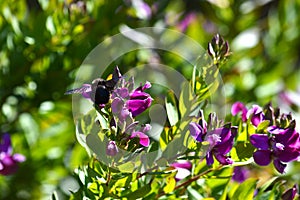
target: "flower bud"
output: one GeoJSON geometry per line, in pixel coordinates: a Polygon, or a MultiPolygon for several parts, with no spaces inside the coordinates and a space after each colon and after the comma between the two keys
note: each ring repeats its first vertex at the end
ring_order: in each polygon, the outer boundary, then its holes
{"type": "Polygon", "coordinates": [[[119,152],[118,147],[117,147],[115,142],[114,141],[110,141],[107,145],[106,150],[106,154],[109,156],[114,156],[119,152]]]}

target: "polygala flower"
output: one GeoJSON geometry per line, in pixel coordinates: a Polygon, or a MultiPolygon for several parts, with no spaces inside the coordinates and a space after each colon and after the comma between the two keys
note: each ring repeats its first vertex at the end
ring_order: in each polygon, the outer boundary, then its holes
{"type": "Polygon", "coordinates": [[[145,90],[151,87],[151,86],[150,82],[146,82],[144,86],[141,85],[141,86],[136,89],[129,95],[129,99],[126,103],[129,110],[132,114],[133,118],[134,117],[140,114],[145,111],[145,110],[151,106],[152,100],[151,96],[147,93],[143,91],[145,90]]]}
{"type": "Polygon", "coordinates": [[[233,180],[240,183],[244,182],[248,177],[249,173],[249,170],[245,167],[241,166],[238,166],[234,167],[234,169],[232,179],[233,180]]]}
{"type": "Polygon", "coordinates": [[[115,156],[119,151],[117,146],[115,142],[116,141],[109,141],[106,148],[106,154],[109,156],[115,156]]]}
{"type": "Polygon", "coordinates": [[[179,181],[187,177],[191,174],[190,169],[191,171],[192,166],[191,162],[186,160],[178,160],[178,161],[171,164],[170,166],[175,167],[173,168],[177,169],[177,172],[175,176],[175,180],[178,181],[179,181]]]}
{"type": "Polygon", "coordinates": [[[11,140],[10,135],[6,133],[6,134],[3,135],[2,138],[0,145],[0,174],[5,175],[9,175],[15,173],[18,169],[18,163],[23,162],[24,162],[26,158],[23,155],[19,154],[14,154],[12,153],[13,151],[11,144],[11,140]]]}
{"type": "Polygon", "coordinates": [[[131,134],[130,138],[135,138],[135,137],[139,138],[140,144],[141,145],[145,147],[148,147],[150,143],[150,139],[149,139],[148,135],[144,134],[147,132],[152,128],[150,124],[146,124],[146,125],[140,128],[141,129],[137,131],[133,131],[131,134]]]}
{"type": "Polygon", "coordinates": [[[231,112],[233,116],[234,116],[241,112],[242,113],[241,118],[242,116],[242,121],[245,122],[249,119],[254,126],[258,126],[258,124],[265,120],[265,116],[261,107],[257,105],[253,105],[251,109],[248,110],[244,104],[240,102],[236,102],[232,105],[231,112]]]}
{"type": "Polygon", "coordinates": [[[149,94],[145,92],[145,90],[150,88],[151,86],[150,82],[146,82],[144,85],[140,85],[139,87],[134,90],[130,91],[130,89],[128,89],[134,85],[132,85],[133,80],[130,82],[126,82],[122,79],[121,84],[121,85],[114,90],[112,96],[113,100],[112,105],[112,110],[114,114],[120,114],[122,109],[124,113],[126,109],[127,110],[131,113],[132,117],[134,117],[140,114],[150,107],[153,100],[149,94]]]}
{"type": "Polygon", "coordinates": [[[232,105],[231,112],[233,116],[234,116],[238,114],[240,112],[243,114],[241,115],[242,117],[243,122],[246,122],[247,120],[247,113],[248,111],[244,104],[240,102],[236,102],[232,105]]]}
{"type": "Polygon", "coordinates": [[[247,113],[247,117],[249,120],[249,118],[251,119],[251,123],[255,126],[258,126],[265,118],[265,114],[264,116],[263,110],[260,106],[256,105],[253,105],[251,109],[249,109],[247,113]]]}
{"type": "Polygon", "coordinates": [[[250,141],[253,146],[258,149],[253,154],[254,161],[259,165],[264,166],[269,165],[272,161],[276,169],[279,173],[283,173],[286,166],[285,163],[296,160],[300,155],[300,139],[299,134],[296,130],[292,128],[288,128],[284,129],[274,126],[270,126],[267,130],[268,130],[269,134],[254,134],[250,136],[250,141]]]}
{"type": "Polygon", "coordinates": [[[233,162],[231,158],[227,156],[227,155],[232,148],[233,146],[234,140],[235,134],[236,136],[237,131],[236,127],[231,127],[230,125],[226,125],[220,128],[217,128],[212,130],[208,130],[206,121],[202,118],[201,118],[199,122],[199,123],[192,122],[189,124],[189,128],[191,136],[198,142],[203,142],[205,141],[209,143],[209,146],[206,153],[206,159],[207,165],[212,165],[214,162],[213,155],[222,165],[232,164],[233,162]]]}
{"type": "Polygon", "coordinates": [[[298,186],[296,183],[293,187],[287,190],[281,195],[281,199],[284,200],[293,200],[295,197],[298,191],[298,186]]]}

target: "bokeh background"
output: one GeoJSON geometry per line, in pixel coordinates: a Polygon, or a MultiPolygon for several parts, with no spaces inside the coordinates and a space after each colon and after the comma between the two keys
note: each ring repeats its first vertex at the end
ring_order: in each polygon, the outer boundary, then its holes
{"type": "MultiPolygon", "coordinates": [[[[66,90],[72,87],[78,69],[89,52],[106,38],[119,33],[125,28],[152,27],[165,27],[182,32],[196,41],[205,48],[214,35],[218,33],[229,41],[232,54],[229,60],[221,69],[228,106],[237,100],[250,104],[254,102],[263,105],[271,101],[274,105],[294,114],[299,121],[300,87],[300,14],[300,0],[248,0],[185,0],[115,0],[79,1],[55,0],[51,1],[41,0],[0,0],[0,133],[10,132],[15,152],[22,153],[27,157],[26,162],[22,163],[17,173],[10,176],[0,176],[0,199],[48,199],[55,190],[61,199],[67,199],[70,193],[67,189],[79,187],[72,175],[75,169],[89,161],[86,151],[77,143],[72,113],[72,98],[63,94],[66,90]]],[[[124,72],[134,66],[149,62],[153,57],[149,52],[137,51],[125,55],[111,65],[118,64],[124,72]]],[[[181,59],[172,59],[172,55],[163,56],[164,62],[190,78],[191,71],[181,59]]]]}

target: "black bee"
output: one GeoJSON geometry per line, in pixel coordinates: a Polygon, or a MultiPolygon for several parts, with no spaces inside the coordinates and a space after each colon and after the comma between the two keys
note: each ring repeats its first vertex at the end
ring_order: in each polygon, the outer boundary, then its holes
{"type": "Polygon", "coordinates": [[[112,75],[112,79],[109,80],[105,80],[101,78],[96,78],[98,79],[93,80],[91,85],[86,84],[79,88],[72,89],[68,91],[65,93],[66,95],[71,94],[77,93],[82,94],[87,91],[91,89],[90,97],[93,102],[97,105],[101,104],[105,104],[109,102],[110,96],[111,91],[113,90],[118,81],[121,77],[121,75],[118,67],[116,66],[112,75]]]}

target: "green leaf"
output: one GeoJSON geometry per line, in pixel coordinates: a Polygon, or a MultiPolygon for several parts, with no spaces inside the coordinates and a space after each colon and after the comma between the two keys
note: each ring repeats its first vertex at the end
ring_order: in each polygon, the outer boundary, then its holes
{"type": "Polygon", "coordinates": [[[196,190],[192,187],[190,186],[188,186],[187,190],[189,199],[194,200],[203,199],[203,196],[196,190]]]}
{"type": "Polygon", "coordinates": [[[106,154],[106,145],[108,141],[104,141],[100,140],[99,136],[94,134],[88,134],[86,138],[86,142],[88,146],[97,156],[97,157],[99,160],[104,162],[107,163],[109,162],[108,157],[106,154]]]}
{"type": "Polygon", "coordinates": [[[185,82],[182,87],[182,90],[180,94],[179,101],[179,110],[182,117],[183,118],[184,116],[188,116],[189,113],[187,113],[191,110],[193,97],[191,89],[189,82],[185,82]]]}
{"type": "Polygon", "coordinates": [[[167,96],[165,99],[166,110],[169,121],[171,126],[173,126],[177,123],[179,119],[177,105],[176,107],[176,102],[169,100],[169,99],[167,96]]]}
{"type": "Polygon", "coordinates": [[[256,188],[256,185],[258,180],[254,178],[249,178],[240,185],[235,192],[232,198],[230,199],[245,199],[243,200],[249,199],[253,199],[254,192],[256,188]]]}
{"type": "Polygon", "coordinates": [[[128,162],[123,164],[118,166],[118,169],[122,172],[132,173],[135,168],[135,166],[132,162],[128,162]]]}
{"type": "Polygon", "coordinates": [[[237,142],[237,143],[233,149],[231,153],[231,156],[234,161],[243,161],[247,160],[252,157],[253,153],[255,148],[248,142],[237,142]]]}
{"type": "Polygon", "coordinates": [[[264,133],[269,125],[270,123],[270,121],[269,120],[265,120],[261,122],[257,127],[257,132],[260,133],[264,133]]]}
{"type": "Polygon", "coordinates": [[[121,198],[128,198],[130,200],[132,199],[135,200],[139,198],[141,198],[145,196],[151,191],[151,187],[150,184],[146,184],[145,186],[141,187],[138,189],[134,191],[133,192],[126,195],[121,198]]]}

